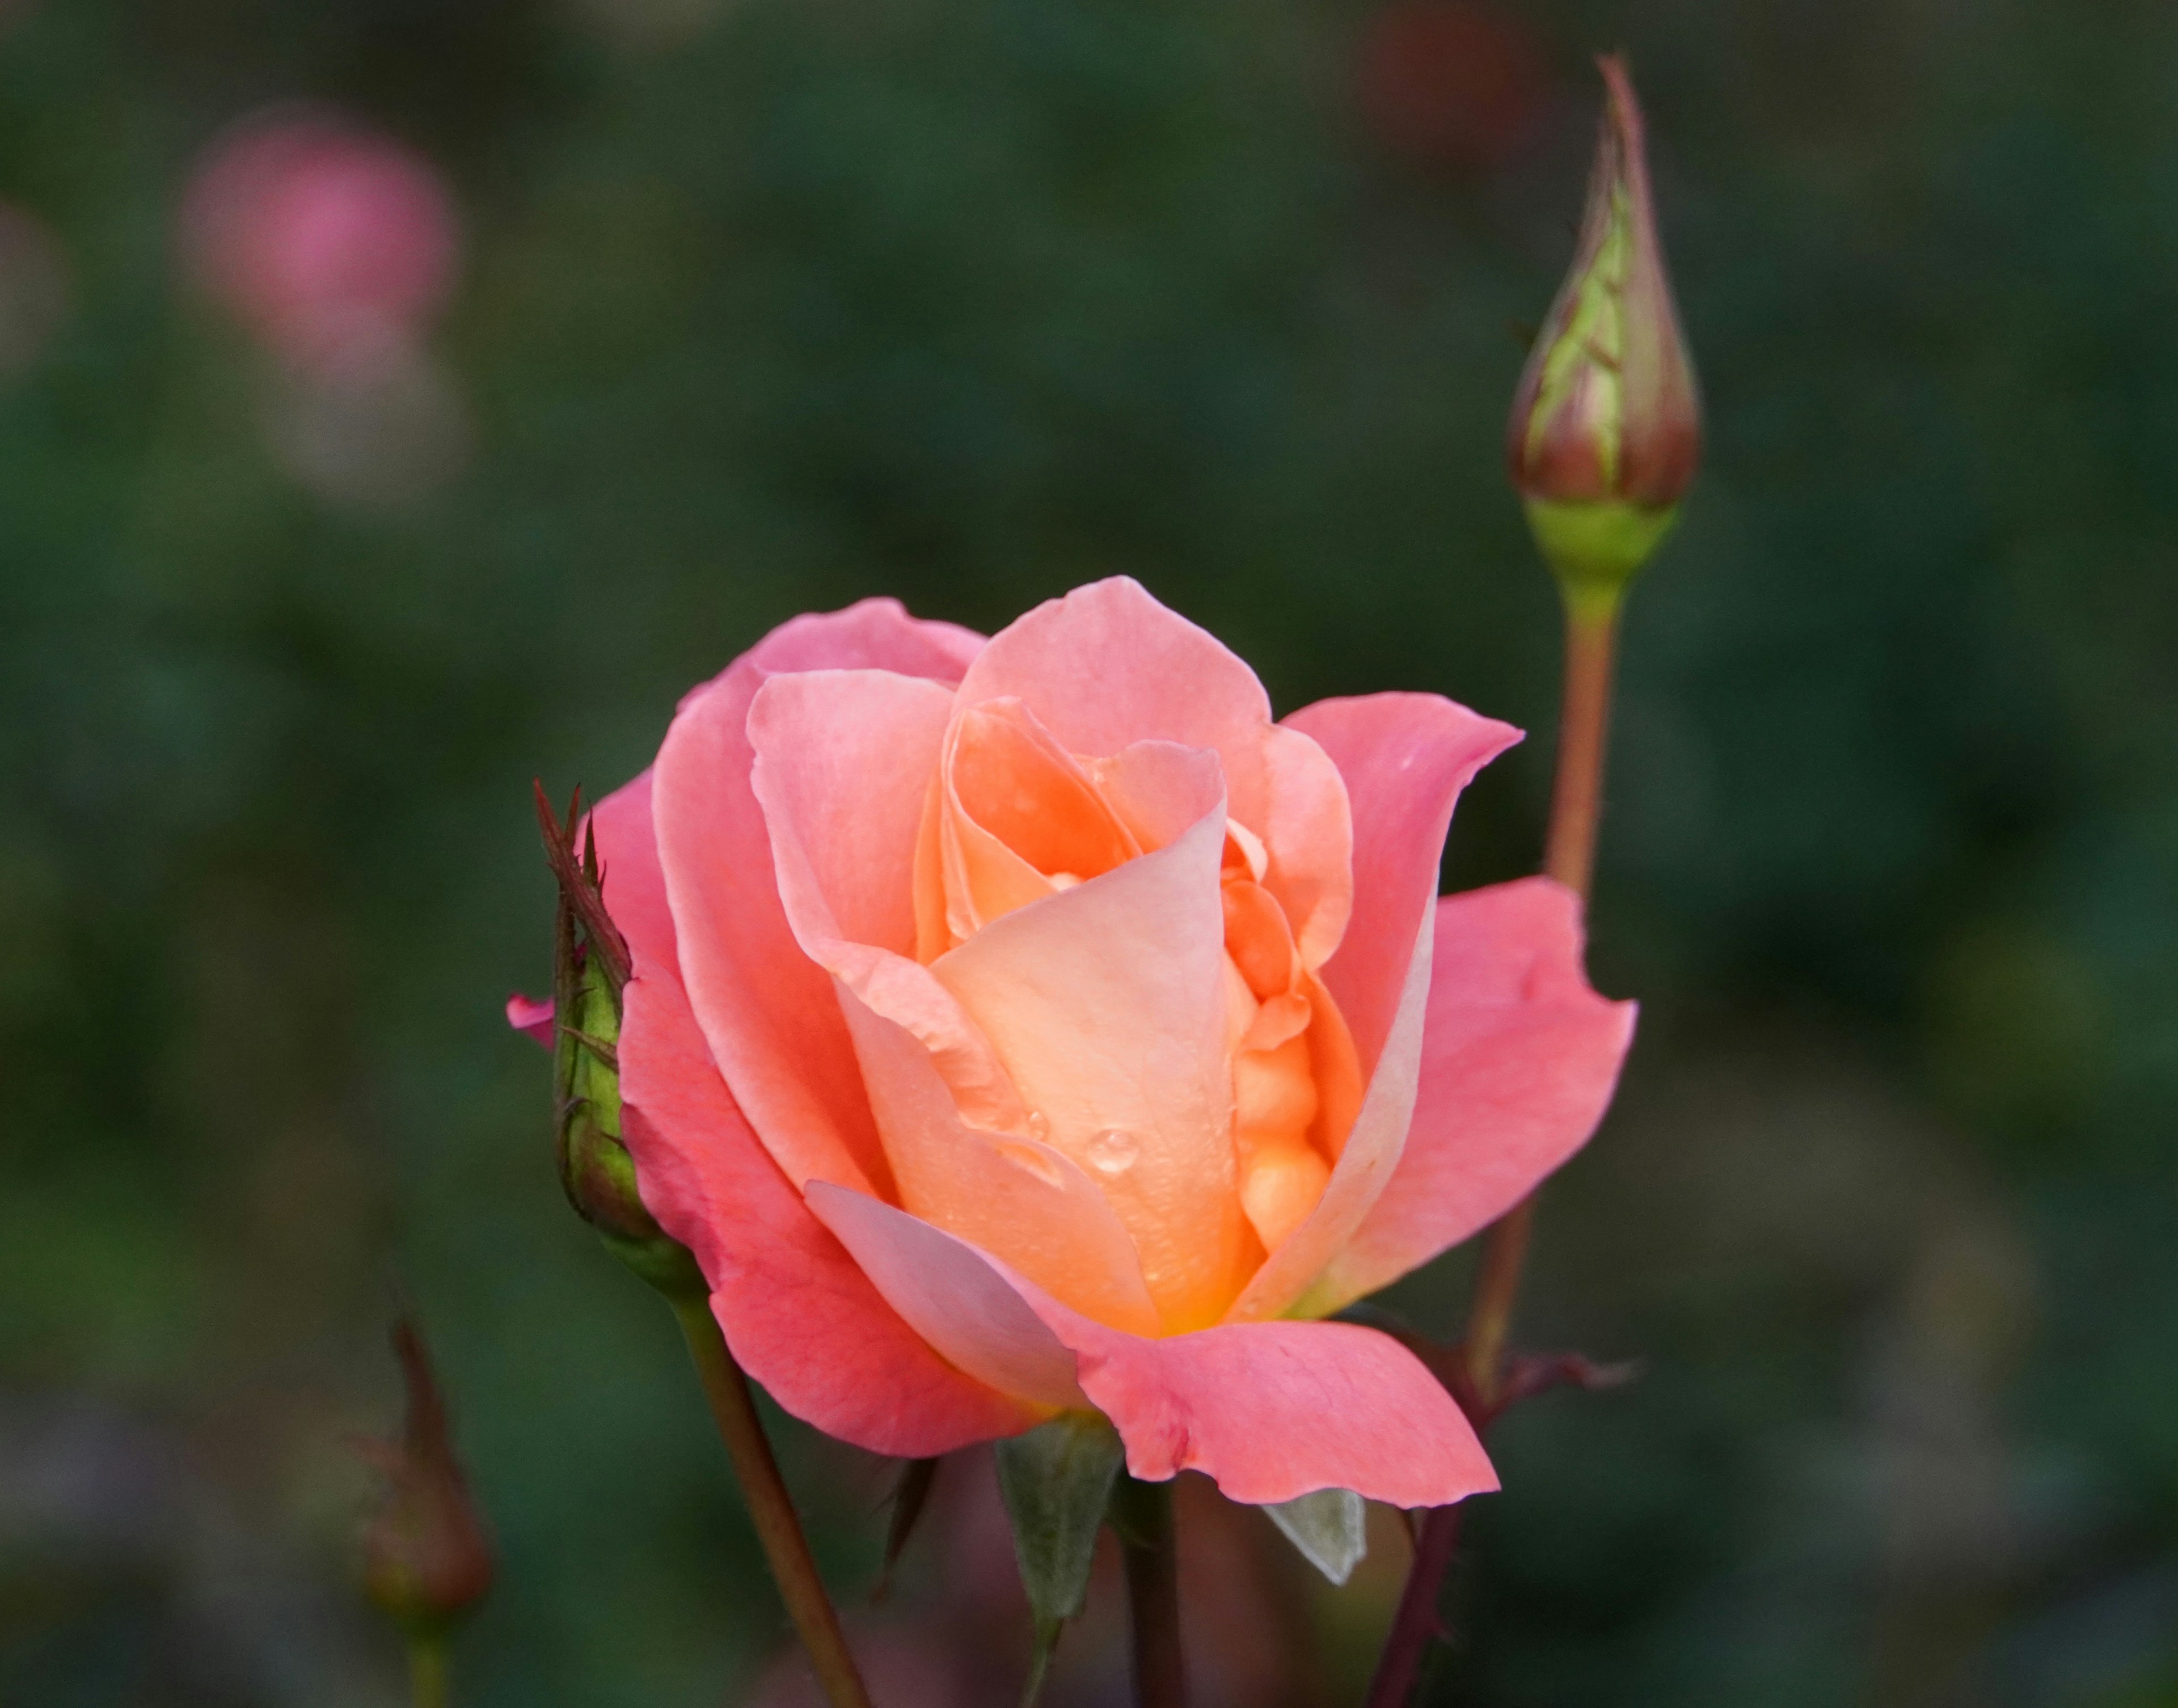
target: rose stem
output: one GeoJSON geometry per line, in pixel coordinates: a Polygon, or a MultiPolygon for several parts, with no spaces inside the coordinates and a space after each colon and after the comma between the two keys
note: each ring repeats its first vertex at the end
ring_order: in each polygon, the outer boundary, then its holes
{"type": "Polygon", "coordinates": [[[869,1700],[814,1562],[753,1402],[746,1378],[728,1348],[705,1300],[697,1297],[675,1301],[675,1308],[720,1436],[725,1442],[776,1585],[832,1708],[870,1708],[869,1700]]]}
{"type": "Polygon", "coordinates": [[[441,1635],[412,1636],[408,1646],[412,1702],[414,1708],[447,1708],[451,1700],[445,1642],[441,1635]]]}
{"type": "MultiPolygon", "coordinates": [[[[1616,592],[1606,597],[1568,597],[1563,702],[1544,872],[1578,894],[1584,909],[1590,892],[1596,846],[1620,600],[1616,592]]],[[[1504,1354],[1532,1227],[1535,1199],[1531,1194],[1492,1225],[1486,1239],[1464,1345],[1466,1378],[1477,1404],[1476,1427],[1485,1428],[1501,1400],[1504,1354]]],[[[1442,1582],[1454,1553],[1459,1526],[1458,1506],[1432,1509],[1424,1519],[1398,1609],[1364,1708],[1399,1708],[1409,1700],[1430,1644],[1438,1633],[1437,1608],[1442,1582]]]]}
{"type": "Polygon", "coordinates": [[[1133,1677],[1138,1708],[1185,1708],[1186,1689],[1178,1601],[1178,1575],[1170,1482],[1142,1482],[1124,1474],[1116,1492],[1122,1522],[1114,1526],[1120,1536],[1131,1618],[1133,1677]]]}

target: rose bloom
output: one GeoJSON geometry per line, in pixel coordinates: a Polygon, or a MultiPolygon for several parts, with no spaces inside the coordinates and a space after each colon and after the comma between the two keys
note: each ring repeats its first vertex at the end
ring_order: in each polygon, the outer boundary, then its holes
{"type": "Polygon", "coordinates": [[[695,1254],[731,1351],[788,1411],[880,1454],[926,1457],[1092,1406],[1115,1424],[1137,1477],[1201,1470],[1235,1500],[1266,1504],[1333,1486],[1411,1509],[1495,1487],[1495,1476],[1460,1410],[1411,1353],[1373,1329],[1318,1320],[1412,1269],[1501,1215],[1586,1139],[1608,1101],[1634,1018],[1585,983],[1576,898],[1540,878],[1437,899],[1439,856],[1458,790],[1518,733],[1437,696],[1401,693],[1320,702],[1278,723],[1252,671],[1214,639],[1120,578],[1039,606],[991,641],[878,600],[788,623],[682,701],[653,767],[594,810],[605,901],[634,958],[619,1047],[626,1138],[655,1220],[695,1254]]]}

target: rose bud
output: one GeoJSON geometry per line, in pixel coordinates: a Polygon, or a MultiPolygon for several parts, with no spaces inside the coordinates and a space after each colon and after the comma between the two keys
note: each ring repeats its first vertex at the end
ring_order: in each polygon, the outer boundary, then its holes
{"type": "Polygon", "coordinates": [[[1201,1470],[1235,1501],[1269,1506],[1331,1488],[1409,1508],[1448,1503],[1497,1482],[1458,1406],[1412,1353],[1376,1329],[1323,1319],[1491,1224],[1585,1142],[1610,1098],[1634,1017],[1587,985],[1575,896],[1541,878],[1438,899],[1439,858],[1458,792],[1518,732],[1436,696],[1400,693],[1323,701],[1280,720],[1245,663],[1128,579],[1112,579],[1040,606],[990,640],[878,600],[790,622],[681,701],[654,764],[591,814],[604,905],[629,955],[614,1051],[620,1129],[659,1227],[692,1253],[734,1357],[787,1411],[868,1451],[914,1460],[1025,1432],[1064,1412],[1102,1412],[1141,1481],[1201,1470]]]}
{"type": "Polygon", "coordinates": [[[452,1449],[446,1409],[419,1333],[405,1316],[395,1324],[392,1340],[402,1368],[408,1398],[405,1432],[399,1442],[364,1440],[355,1445],[387,1480],[387,1498],[364,1531],[364,1586],[370,1599],[415,1641],[433,1642],[483,1597],[494,1580],[494,1560],[484,1528],[452,1449]]]}
{"type": "Polygon", "coordinates": [[[1508,424],[1508,462],[1543,551],[1572,598],[1615,599],[1669,527],[1699,461],[1701,425],[1696,382],[1679,324],[1655,221],[1640,109],[1623,60],[1613,55],[1599,60],[1608,94],[1574,262],[1529,354],[1508,424]]]}
{"type": "MultiPolygon", "coordinates": [[[[605,906],[594,835],[583,826],[583,854],[575,853],[581,805],[578,794],[564,827],[555,820],[540,788],[535,797],[549,863],[561,891],[555,927],[555,985],[548,1040],[555,1053],[557,1161],[561,1183],[571,1204],[629,1268],[669,1297],[700,1296],[707,1290],[686,1247],[664,1234],[643,1202],[632,1160],[622,1140],[618,1045],[623,990],[630,973],[627,946],[605,906]]],[[[539,1006],[518,997],[509,1003],[509,1020],[519,1029],[539,1034],[539,1006]]]]}

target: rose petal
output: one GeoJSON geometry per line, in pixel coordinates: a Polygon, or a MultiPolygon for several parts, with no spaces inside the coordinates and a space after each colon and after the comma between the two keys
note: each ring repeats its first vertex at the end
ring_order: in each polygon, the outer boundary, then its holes
{"type": "Polygon", "coordinates": [[[1168,1330],[1215,1322],[1233,1295],[1251,1243],[1235,1194],[1223,910],[1218,876],[1224,842],[1224,813],[1212,758],[1201,756],[1201,786],[1208,810],[1173,844],[1003,917],[935,962],[931,969],[976,1022],[1033,1114],[1031,1127],[1096,1176],[1134,1240],[1145,1279],[1168,1330]]]}
{"type": "Polygon", "coordinates": [[[1447,826],[1457,796],[1481,766],[1520,739],[1519,732],[1435,695],[1384,694],[1318,702],[1291,715],[1285,724],[1313,738],[1339,768],[1351,806],[1354,858],[1352,913],[1338,949],[1322,967],[1322,975],[1351,1030],[1365,1072],[1373,1072],[1402,998],[1410,959],[1434,899],[1447,826]]]}
{"type": "Polygon", "coordinates": [[[1394,1177],[1415,1106],[1431,968],[1431,939],[1426,931],[1419,936],[1408,966],[1403,999],[1370,1078],[1359,1112],[1316,1208],[1265,1262],[1228,1312],[1229,1322],[1258,1322],[1285,1314],[1364,1223],[1394,1177]]]}
{"type": "Polygon", "coordinates": [[[1017,1431],[1035,1422],[1037,1411],[948,1364],[895,1312],[857,1264],[809,1211],[744,1121],[716,1071],[678,982],[667,972],[641,973],[629,985],[620,1051],[625,1133],[645,1203],[665,1231],[688,1246],[713,1289],[712,1307],[735,1357],[789,1412],[828,1433],[878,1454],[922,1458],[1017,1431]]]}
{"type": "Polygon", "coordinates": [[[1634,1005],[1600,997],[1584,977],[1579,903],[1569,891],[1538,877],[1444,898],[1436,914],[1436,963],[1429,997],[1418,1102],[1412,1128],[1390,1187],[1299,1307],[1310,1315],[1328,1312],[1382,1287],[1497,1220],[1584,1144],[1606,1109],[1634,1029],[1634,1005]]]}
{"type": "Polygon", "coordinates": [[[1215,750],[1225,760],[1229,786],[1243,772],[1252,787],[1261,774],[1256,749],[1269,718],[1268,698],[1250,667],[1208,633],[1159,603],[1132,578],[1116,577],[1085,587],[1033,608],[993,638],[960,679],[960,705],[965,709],[993,699],[1017,698],[1069,752],[1089,757],[1112,756],[1137,741],[1155,739],[1215,750]]]}
{"type": "Polygon", "coordinates": [[[1266,1505],[1333,1486],[1409,1508],[1446,1503],[1498,1486],[1486,1454],[1458,1406],[1415,1357],[1383,1334],[1353,1325],[1317,1323],[1246,1323],[1163,1339],[1140,1338],[1087,1320],[952,1236],[868,1198],[820,1184],[811,1187],[811,1206],[853,1251],[897,1308],[960,1366],[1004,1390],[1054,1410],[1092,1402],[1119,1429],[1133,1475],[1155,1482],[1190,1468],[1210,1475],[1231,1499],[1266,1505]]]}
{"type": "Polygon", "coordinates": [[[1269,859],[1262,883],[1283,905],[1305,966],[1319,969],[1340,945],[1350,916],[1353,895],[1354,829],[1345,782],[1327,752],[1300,730],[1289,724],[1272,727],[1261,748],[1267,798],[1260,829],[1269,859]]]}
{"type": "Polygon", "coordinates": [[[1075,1310],[1137,1333],[1154,1334],[1160,1325],[1134,1247],[1108,1202],[1079,1166],[1057,1149],[1024,1134],[993,1134],[966,1125],[928,1052],[906,1031],[850,996],[846,1012],[903,1205],[910,1213],[962,1238],[1039,1283],[1075,1310]]]}
{"type": "Polygon", "coordinates": [[[653,813],[687,995],[720,1071],[766,1148],[795,1180],[821,1176],[861,1187],[884,1175],[884,1160],[830,979],[795,943],[773,882],[769,832],[749,783],[753,755],[746,730],[748,707],[768,674],[778,672],[862,667],[951,681],[976,653],[977,637],[948,625],[913,621],[892,601],[867,601],[840,614],[799,618],[779,629],[714,681],[685,698],[654,767],[653,813]]]}
{"type": "Polygon", "coordinates": [[[550,1048],[553,1046],[555,1012],[553,1002],[547,999],[533,998],[517,992],[509,995],[505,1010],[507,1024],[513,1029],[524,1033],[539,1044],[550,1048]]]}
{"type": "Polygon", "coordinates": [[[627,941],[637,971],[657,967],[679,975],[673,923],[652,822],[653,772],[646,771],[596,804],[588,818],[588,829],[595,838],[601,872],[601,891],[611,917],[627,941]]]}
{"type": "MultiPolygon", "coordinates": [[[[765,685],[751,707],[747,729],[755,756],[751,780],[769,832],[776,892],[801,951],[873,1011],[909,1030],[929,1050],[967,1116],[980,1125],[1019,1129],[1026,1110],[988,1045],[949,992],[911,956],[917,938],[911,876],[928,778],[933,773],[950,707],[948,691],[928,681],[879,671],[830,671],[778,676],[765,685]]],[[[889,1165],[872,1173],[873,1184],[889,1198],[889,1165]]]]}
{"type": "Polygon", "coordinates": [[[1164,607],[1130,577],[1117,577],[1082,587],[1033,609],[993,638],[961,680],[960,703],[965,708],[993,698],[1017,697],[1069,751],[1092,759],[1110,757],[1138,741],[1160,741],[1215,750],[1223,762],[1230,812],[1267,844],[1272,857],[1267,883],[1289,910],[1305,952],[1328,953],[1342,927],[1351,846],[1332,767],[1300,743],[1276,734],[1267,694],[1250,667],[1210,634],[1164,607]]]}
{"type": "Polygon", "coordinates": [[[954,1236],[866,1195],[816,1181],[808,1190],[809,1209],[830,1229],[895,1310],[955,1366],[999,1391],[1048,1411],[1078,1407],[1086,1403],[1075,1376],[1075,1358],[1008,1279],[983,1256],[954,1236]]]}
{"type": "Polygon", "coordinates": [[[771,834],[782,903],[798,937],[820,934],[912,958],[917,942],[911,875],[923,810],[954,703],[952,690],[928,679],[880,670],[829,670],[774,676],[756,694],[748,711],[746,733],[754,756],[750,782],[771,834]],[[783,835],[793,844],[789,857],[779,854],[783,835]]]}
{"type": "Polygon", "coordinates": [[[998,916],[1054,892],[1053,874],[1079,881],[1099,875],[1141,852],[1079,764],[1018,701],[996,701],[962,710],[948,734],[944,776],[944,833],[950,890],[962,906],[954,937],[962,940],[998,916]]]}
{"type": "Polygon", "coordinates": [[[1211,1476],[1229,1498],[1247,1504],[1272,1504],[1333,1487],[1409,1509],[1445,1504],[1498,1487],[1498,1480],[1469,1423],[1436,1379],[1405,1349],[1376,1330],[1344,1323],[1279,1322],[1232,1324],[1163,1340],[1141,1340],[1078,1318],[1057,1331],[1076,1351],[1081,1387],[1119,1430],[1133,1476],[1154,1482],[1190,1469],[1211,1476]]]}

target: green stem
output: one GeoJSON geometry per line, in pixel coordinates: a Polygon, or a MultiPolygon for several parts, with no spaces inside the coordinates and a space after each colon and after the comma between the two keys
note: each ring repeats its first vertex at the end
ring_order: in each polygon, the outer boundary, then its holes
{"type": "Polygon", "coordinates": [[[446,1643],[442,1635],[411,1637],[408,1649],[413,1708],[448,1708],[451,1700],[446,1643]]]}
{"type": "Polygon", "coordinates": [[[1138,1708],[1185,1708],[1187,1695],[1178,1598],[1178,1574],[1170,1483],[1140,1482],[1123,1472],[1113,1496],[1114,1525],[1121,1541],[1132,1629],[1132,1673],[1138,1708]]]}
{"type": "Polygon", "coordinates": [[[870,1701],[816,1566],[756,1409],[747,1379],[736,1362],[704,1299],[694,1296],[672,1301],[718,1429],[729,1453],[770,1571],[831,1708],[870,1708],[870,1701]]]}

